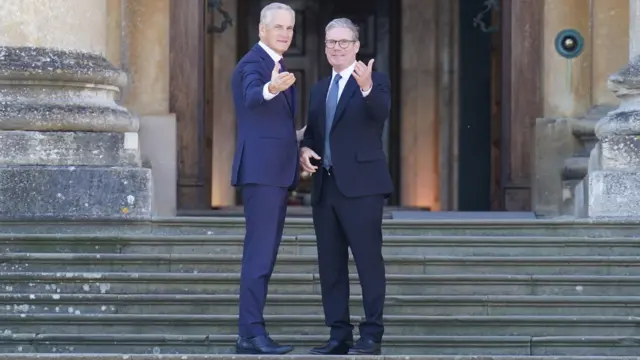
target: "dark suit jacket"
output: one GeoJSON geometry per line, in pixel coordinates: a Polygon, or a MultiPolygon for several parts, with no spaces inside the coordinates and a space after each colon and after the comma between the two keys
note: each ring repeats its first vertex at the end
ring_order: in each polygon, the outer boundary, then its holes
{"type": "MultiPolygon", "coordinates": [[[[382,137],[384,124],[390,113],[390,80],[384,73],[372,72],[373,87],[367,98],[363,96],[355,79],[350,76],[340,97],[330,135],[333,170],[338,188],[346,197],[356,197],[381,194],[386,197],[393,191],[393,187],[383,147],[382,137]]],[[[331,77],[327,77],[316,84],[311,90],[308,121],[301,147],[309,147],[322,157],[324,149],[326,115],[326,99],[331,77]]],[[[316,203],[321,187],[320,170],[313,177],[312,202],[316,203]]],[[[321,160],[314,164],[321,170],[321,160]]]]}
{"type": "Polygon", "coordinates": [[[295,108],[295,91],[293,86],[267,102],[263,96],[264,85],[270,81],[274,63],[273,59],[257,43],[239,62],[233,73],[232,80],[232,88],[237,124],[237,139],[232,171],[232,185],[237,186],[248,184],[256,184],[291,188],[297,185],[299,174],[298,149],[294,120],[295,108]]]}

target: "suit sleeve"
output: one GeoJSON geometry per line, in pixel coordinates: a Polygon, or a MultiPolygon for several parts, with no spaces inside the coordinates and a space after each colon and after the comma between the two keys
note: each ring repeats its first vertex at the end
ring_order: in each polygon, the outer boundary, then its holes
{"type": "Polygon", "coordinates": [[[249,109],[254,109],[268,100],[263,96],[263,91],[266,84],[262,76],[261,62],[257,61],[246,62],[242,72],[242,83],[243,95],[245,106],[249,109]]]}
{"type": "Polygon", "coordinates": [[[372,75],[373,85],[369,94],[364,98],[369,116],[376,122],[383,122],[389,118],[391,105],[390,90],[390,81],[388,76],[384,74],[374,72],[372,75]]]}
{"type": "Polygon", "coordinates": [[[312,89],[310,92],[307,119],[307,126],[305,130],[303,139],[300,143],[300,148],[307,147],[313,150],[314,148],[314,122],[312,118],[311,109],[311,100],[313,97],[314,90],[312,89]]]}

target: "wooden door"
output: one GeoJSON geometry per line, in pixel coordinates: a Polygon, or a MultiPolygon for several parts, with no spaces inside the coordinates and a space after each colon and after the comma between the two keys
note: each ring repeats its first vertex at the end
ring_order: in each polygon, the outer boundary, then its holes
{"type": "MultiPolygon", "coordinates": [[[[325,27],[332,18],[347,17],[360,27],[361,50],[358,59],[364,61],[375,58],[375,70],[389,73],[395,60],[390,58],[390,23],[392,3],[388,0],[376,0],[368,2],[359,2],[340,0],[279,0],[293,8],[296,13],[296,21],[293,41],[291,47],[284,55],[287,68],[296,74],[297,112],[295,116],[296,129],[300,129],[306,125],[307,109],[310,89],[320,78],[331,75],[331,69],[327,62],[324,50],[325,27]]],[[[258,26],[261,9],[273,0],[245,0],[247,17],[245,33],[247,40],[244,47],[245,52],[258,41],[258,26]]],[[[296,192],[292,193],[290,204],[306,205],[311,187],[310,180],[302,180],[296,192]]],[[[385,130],[385,142],[389,154],[395,157],[397,144],[387,141],[389,131],[385,130]]]]}
{"type": "Polygon", "coordinates": [[[203,210],[209,208],[210,178],[211,173],[210,160],[211,149],[208,141],[208,122],[204,115],[205,58],[204,54],[206,5],[204,1],[190,0],[188,1],[171,1],[170,28],[170,92],[169,96],[170,112],[176,114],[177,122],[177,141],[178,175],[177,194],[179,210],[203,210]]]}

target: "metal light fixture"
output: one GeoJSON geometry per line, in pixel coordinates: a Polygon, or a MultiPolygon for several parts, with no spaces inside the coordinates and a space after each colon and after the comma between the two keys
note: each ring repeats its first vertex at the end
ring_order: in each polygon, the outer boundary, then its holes
{"type": "Polygon", "coordinates": [[[499,31],[499,26],[495,25],[488,27],[486,23],[481,19],[486,15],[490,15],[493,10],[498,11],[500,10],[500,8],[498,0],[484,0],[485,9],[477,15],[473,20],[474,27],[480,27],[481,31],[488,33],[493,33],[499,31]]]}
{"type": "Polygon", "coordinates": [[[228,27],[233,26],[233,21],[229,13],[222,8],[222,0],[207,0],[207,11],[217,11],[224,18],[220,26],[218,26],[211,24],[208,26],[207,31],[209,33],[215,32],[216,33],[221,33],[225,31],[228,27]]]}

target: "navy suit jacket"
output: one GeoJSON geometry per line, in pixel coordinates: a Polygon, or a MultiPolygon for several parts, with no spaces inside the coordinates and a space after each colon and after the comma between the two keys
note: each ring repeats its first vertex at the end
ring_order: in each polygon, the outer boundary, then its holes
{"type": "Polygon", "coordinates": [[[232,88],[237,124],[237,137],[235,153],[232,168],[232,186],[252,184],[292,188],[296,186],[299,178],[298,143],[296,137],[294,118],[295,111],[295,90],[293,86],[268,101],[263,98],[263,86],[270,81],[275,62],[257,43],[239,62],[234,71],[232,78],[232,88]]]}
{"type": "MultiPolygon", "coordinates": [[[[351,76],[347,82],[339,100],[330,134],[325,134],[326,115],[326,100],[331,78],[324,78],[311,89],[307,125],[301,147],[309,147],[321,157],[323,156],[325,136],[330,136],[333,171],[338,188],[346,197],[357,197],[375,195],[383,195],[387,198],[393,190],[393,187],[383,147],[382,139],[384,124],[390,113],[390,82],[388,76],[377,72],[372,73],[373,87],[368,96],[364,97],[355,79],[351,76]]],[[[317,202],[321,187],[322,177],[319,170],[313,177],[312,202],[317,202]]],[[[313,163],[321,168],[321,160],[313,163]]]]}

